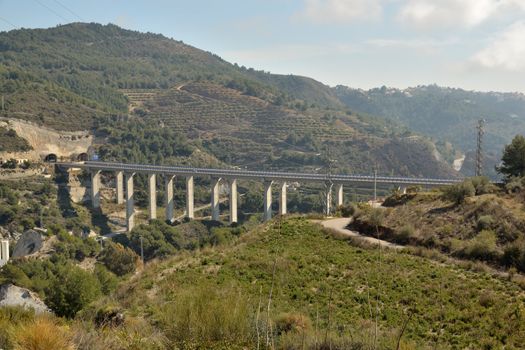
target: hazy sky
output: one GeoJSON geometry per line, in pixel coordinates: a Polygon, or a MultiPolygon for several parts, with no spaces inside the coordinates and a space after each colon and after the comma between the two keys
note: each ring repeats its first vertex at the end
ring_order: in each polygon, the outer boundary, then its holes
{"type": "Polygon", "coordinates": [[[160,33],[217,54],[231,62],[275,73],[307,75],[330,85],[344,84],[353,87],[367,88],[385,85],[402,88],[415,85],[436,83],[442,85],[487,91],[525,91],[525,0],[171,0],[0,0],[0,30],[10,30],[14,28],[42,28],[75,21],[113,23],[130,29],[160,33]]]}

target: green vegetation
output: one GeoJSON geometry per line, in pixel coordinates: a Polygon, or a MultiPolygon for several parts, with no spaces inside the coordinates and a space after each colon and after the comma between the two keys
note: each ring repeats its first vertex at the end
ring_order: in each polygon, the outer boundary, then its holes
{"type": "Polygon", "coordinates": [[[520,348],[523,329],[523,299],[520,288],[513,283],[479,272],[473,272],[453,265],[439,264],[425,258],[388,250],[380,253],[376,250],[349,245],[347,241],[328,236],[319,227],[302,218],[290,218],[261,227],[242,236],[233,244],[181,255],[161,262],[148,265],[139,277],[125,283],[116,297],[96,304],[83,320],[84,326],[100,310],[107,309],[107,302],[118,310],[125,310],[130,320],[117,327],[106,329],[101,338],[91,342],[91,348],[118,337],[122,333],[131,334],[134,320],[141,319],[145,324],[136,336],[155,340],[147,348],[200,348],[228,349],[255,348],[258,342],[264,349],[268,341],[277,348],[299,349],[344,348],[379,348],[394,348],[403,324],[408,322],[401,339],[401,349],[441,348],[520,348]],[[378,323],[377,341],[374,341],[376,312],[378,323]],[[151,333],[152,324],[158,333],[151,333]]]}
{"type": "Polygon", "coordinates": [[[510,144],[505,146],[503,153],[501,166],[497,170],[507,178],[516,177],[525,177],[525,138],[521,135],[516,135],[510,144]]]}
{"type": "Polygon", "coordinates": [[[462,171],[465,175],[474,175],[475,160],[476,135],[475,126],[481,115],[486,120],[484,142],[485,155],[484,172],[492,177],[498,177],[493,166],[498,165],[500,155],[504,145],[509,142],[518,130],[525,130],[525,100],[522,94],[514,93],[501,93],[491,92],[485,93],[430,85],[400,90],[383,87],[365,91],[339,86],[335,89],[340,100],[350,109],[357,111],[384,117],[401,123],[416,132],[420,132],[437,140],[442,144],[449,143],[455,146],[467,155],[462,171]]]}
{"type": "MultiPolygon", "coordinates": [[[[389,208],[382,210],[384,217],[379,228],[379,233],[382,238],[403,244],[433,248],[456,257],[473,260],[480,260],[499,267],[510,267],[525,273],[525,237],[523,233],[525,226],[525,219],[522,208],[522,188],[511,184],[512,190],[506,193],[503,189],[490,184],[486,178],[475,177],[458,184],[445,187],[439,191],[403,194],[395,193],[384,202],[389,208]]],[[[374,211],[364,206],[359,212],[353,214],[352,228],[372,236],[377,236],[375,221],[373,215],[374,211]]]]}
{"type": "Polygon", "coordinates": [[[9,129],[3,128],[5,127],[0,127],[0,152],[22,152],[31,150],[32,148],[25,139],[18,136],[15,130],[9,129]]]}
{"type": "Polygon", "coordinates": [[[26,119],[52,128],[69,130],[92,129],[106,141],[97,145],[102,159],[125,161],[129,160],[187,164],[190,152],[196,163],[206,165],[216,164],[254,168],[298,169],[312,171],[322,167],[327,156],[338,160],[334,170],[338,172],[371,173],[371,164],[380,164],[380,173],[389,174],[445,177],[455,175],[449,166],[435,157],[435,146],[428,140],[412,135],[404,128],[395,123],[361,113],[353,113],[345,108],[331,88],[306,77],[276,75],[230,64],[216,56],[160,35],[140,33],[122,29],[113,25],[75,23],[43,30],[17,30],[0,34],[0,86],[5,93],[6,106],[1,116],[26,119]]]}

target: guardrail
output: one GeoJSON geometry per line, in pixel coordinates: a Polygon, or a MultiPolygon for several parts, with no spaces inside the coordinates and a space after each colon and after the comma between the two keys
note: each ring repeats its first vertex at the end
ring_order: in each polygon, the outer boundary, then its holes
{"type": "Polygon", "coordinates": [[[464,180],[462,178],[454,179],[421,178],[409,177],[379,176],[357,175],[319,174],[292,172],[258,171],[227,169],[202,168],[178,166],[147,165],[143,164],[131,164],[112,162],[87,161],[83,162],[57,162],[56,165],[67,168],[81,168],[105,171],[120,171],[138,173],[143,173],[166,174],[188,176],[209,176],[214,177],[271,181],[277,180],[282,181],[317,182],[325,183],[330,181],[343,184],[360,182],[365,183],[376,183],[435,186],[455,184],[464,180]]]}

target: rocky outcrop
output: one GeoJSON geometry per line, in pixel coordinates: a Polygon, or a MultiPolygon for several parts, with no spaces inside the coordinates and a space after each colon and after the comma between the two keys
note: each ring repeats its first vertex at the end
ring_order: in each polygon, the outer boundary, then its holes
{"type": "Polygon", "coordinates": [[[12,284],[5,284],[0,286],[0,307],[11,306],[20,306],[26,309],[32,309],[38,314],[51,312],[44,302],[40,300],[36,294],[24,288],[21,288],[12,284]]]}
{"type": "Polygon", "coordinates": [[[43,242],[42,235],[34,230],[28,230],[24,232],[17,242],[15,246],[13,251],[12,258],[16,258],[31,255],[37,252],[42,248],[43,242]]]}

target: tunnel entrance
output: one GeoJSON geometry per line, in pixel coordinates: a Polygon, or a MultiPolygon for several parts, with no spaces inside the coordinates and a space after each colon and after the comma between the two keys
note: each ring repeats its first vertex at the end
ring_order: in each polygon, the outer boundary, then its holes
{"type": "Polygon", "coordinates": [[[84,152],[85,153],[80,153],[77,157],[77,161],[86,161],[90,160],[88,158],[88,154],[84,152]]]}
{"type": "Polygon", "coordinates": [[[56,154],[52,153],[51,153],[47,155],[46,155],[44,159],[45,162],[53,163],[57,162],[58,158],[56,154]]]}

